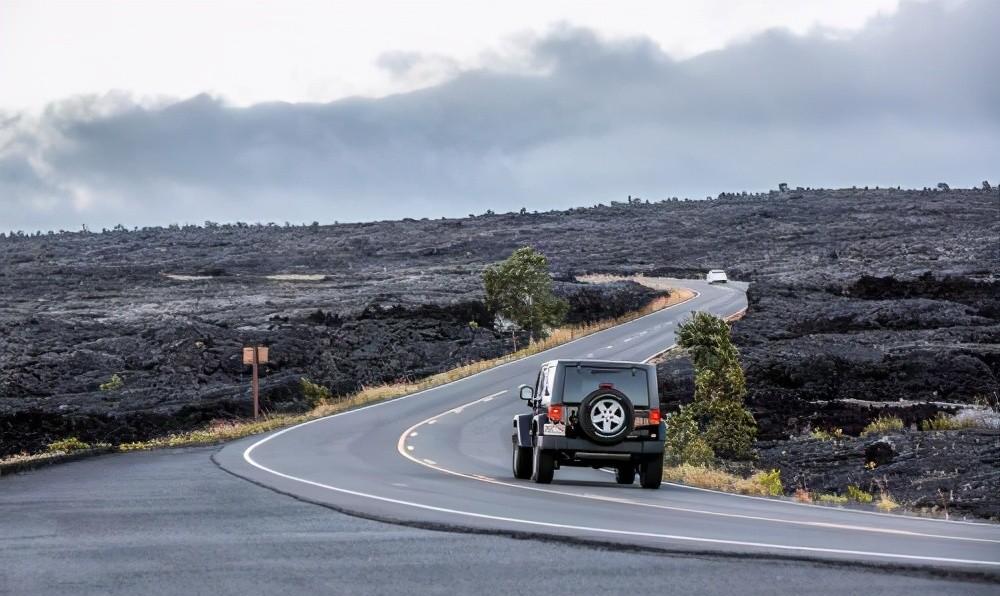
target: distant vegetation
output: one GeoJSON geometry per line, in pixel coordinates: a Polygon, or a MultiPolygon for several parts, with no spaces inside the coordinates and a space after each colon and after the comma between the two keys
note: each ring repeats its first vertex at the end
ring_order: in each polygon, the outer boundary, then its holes
{"type": "Polygon", "coordinates": [[[530,247],[518,248],[507,260],[488,266],[483,273],[483,278],[487,307],[520,328],[528,332],[530,340],[546,337],[549,331],[562,323],[568,310],[568,303],[553,294],[548,262],[545,256],[530,247]]]}
{"type": "Polygon", "coordinates": [[[810,434],[811,438],[819,440],[839,440],[844,438],[843,428],[835,428],[830,430],[814,429],[810,434]]]}
{"type": "Polygon", "coordinates": [[[101,384],[99,387],[100,390],[106,392],[117,391],[124,387],[124,379],[120,375],[116,374],[112,374],[111,378],[106,382],[101,384]]]}

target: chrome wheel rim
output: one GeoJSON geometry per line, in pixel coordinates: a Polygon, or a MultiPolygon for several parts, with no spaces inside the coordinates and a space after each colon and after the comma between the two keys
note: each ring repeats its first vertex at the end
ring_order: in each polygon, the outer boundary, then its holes
{"type": "Polygon", "coordinates": [[[620,432],[626,425],[625,409],[619,401],[611,398],[603,398],[596,401],[590,410],[590,418],[597,433],[603,436],[612,436],[620,432]]]}

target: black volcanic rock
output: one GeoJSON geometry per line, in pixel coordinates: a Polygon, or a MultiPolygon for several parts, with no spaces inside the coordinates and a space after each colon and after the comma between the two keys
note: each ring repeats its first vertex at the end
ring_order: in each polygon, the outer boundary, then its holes
{"type": "Polygon", "coordinates": [[[638,309],[664,293],[631,281],[617,281],[603,284],[589,284],[558,282],[554,283],[554,292],[567,301],[570,307],[566,320],[569,324],[616,318],[638,309]]]}
{"type": "Polygon", "coordinates": [[[695,390],[693,363],[689,357],[680,353],[668,355],[656,364],[657,371],[658,391],[662,413],[676,412],[680,406],[688,404],[693,401],[695,390]]]}
{"type": "Polygon", "coordinates": [[[817,493],[844,494],[849,485],[854,485],[877,496],[883,489],[902,505],[912,509],[931,509],[952,515],[1000,518],[1000,504],[997,497],[1000,479],[1000,430],[979,430],[923,432],[917,431],[896,432],[883,435],[837,440],[800,439],[760,445],[758,466],[765,469],[779,469],[787,492],[802,488],[817,493]]]}
{"type": "MultiPolygon", "coordinates": [[[[1000,283],[993,281],[968,283],[952,279],[936,280],[922,275],[917,286],[950,288],[949,293],[906,293],[893,300],[883,292],[868,292],[862,300],[824,289],[762,283],[753,286],[749,315],[734,326],[734,340],[740,346],[748,382],[748,400],[760,424],[761,439],[785,438],[813,428],[841,428],[849,434],[858,434],[866,424],[879,415],[895,415],[912,424],[933,417],[938,411],[951,412],[995,394],[1000,388],[1000,318],[993,316],[1000,299],[1000,283]]],[[[883,278],[878,284],[891,287],[906,287],[906,283],[883,278]]]]}

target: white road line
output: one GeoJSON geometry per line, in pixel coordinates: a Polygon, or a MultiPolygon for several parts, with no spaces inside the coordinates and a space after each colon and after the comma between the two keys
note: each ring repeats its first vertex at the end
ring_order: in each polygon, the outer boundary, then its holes
{"type": "MultiPolygon", "coordinates": [[[[734,518],[802,526],[906,536],[988,543],[1000,543],[1000,540],[954,536],[855,525],[829,522],[813,522],[772,517],[748,515],[713,511],[638,501],[589,493],[576,493],[509,482],[478,474],[469,474],[434,465],[428,465],[403,451],[402,446],[407,433],[443,415],[439,414],[415,424],[402,434],[397,444],[397,451],[404,457],[416,463],[443,473],[497,485],[531,491],[600,501],[695,514],[729,518],[734,518]]],[[[831,508],[825,508],[826,511],[839,511],[831,508]]],[[[770,498],[769,502],[781,502],[770,498]]],[[[896,519],[905,519],[897,516],[896,519]]]]}

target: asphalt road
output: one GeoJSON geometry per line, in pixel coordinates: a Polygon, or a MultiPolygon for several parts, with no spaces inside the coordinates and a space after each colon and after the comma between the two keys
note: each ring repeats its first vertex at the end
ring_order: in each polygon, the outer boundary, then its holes
{"type": "Polygon", "coordinates": [[[106,456],[0,479],[0,594],[254,594],[293,590],[299,593],[384,594],[523,593],[529,589],[561,594],[655,591],[690,594],[858,593],[875,594],[995,593],[1000,571],[1000,526],[957,523],[855,512],[715,493],[668,485],[657,491],[617,486],[603,471],[560,469],[552,486],[513,480],[509,468],[509,417],[525,408],[513,393],[518,383],[531,380],[540,361],[563,356],[642,360],[672,343],[673,327],[693,309],[726,314],[741,309],[745,298],[737,289],[695,286],[702,294],[691,302],[431,391],[219,447],[106,456]],[[366,519],[339,514],[329,508],[356,514],[366,519]]]}
{"type": "Polygon", "coordinates": [[[513,479],[510,470],[510,420],[526,406],[515,396],[518,384],[532,382],[541,362],[556,358],[644,360],[673,344],[673,330],[691,311],[703,310],[726,316],[745,307],[745,295],[736,285],[715,286],[694,282],[692,287],[700,293],[695,299],[618,327],[411,397],[307,423],[266,437],[228,445],[216,457],[222,467],[249,480],[304,499],[373,518],[423,524],[428,527],[455,527],[645,547],[669,551],[743,553],[854,562],[1000,572],[1000,527],[992,524],[958,523],[804,505],[787,501],[741,497],[669,485],[656,492],[614,484],[605,472],[587,469],[560,469],[552,486],[542,486],[513,479]]]}

